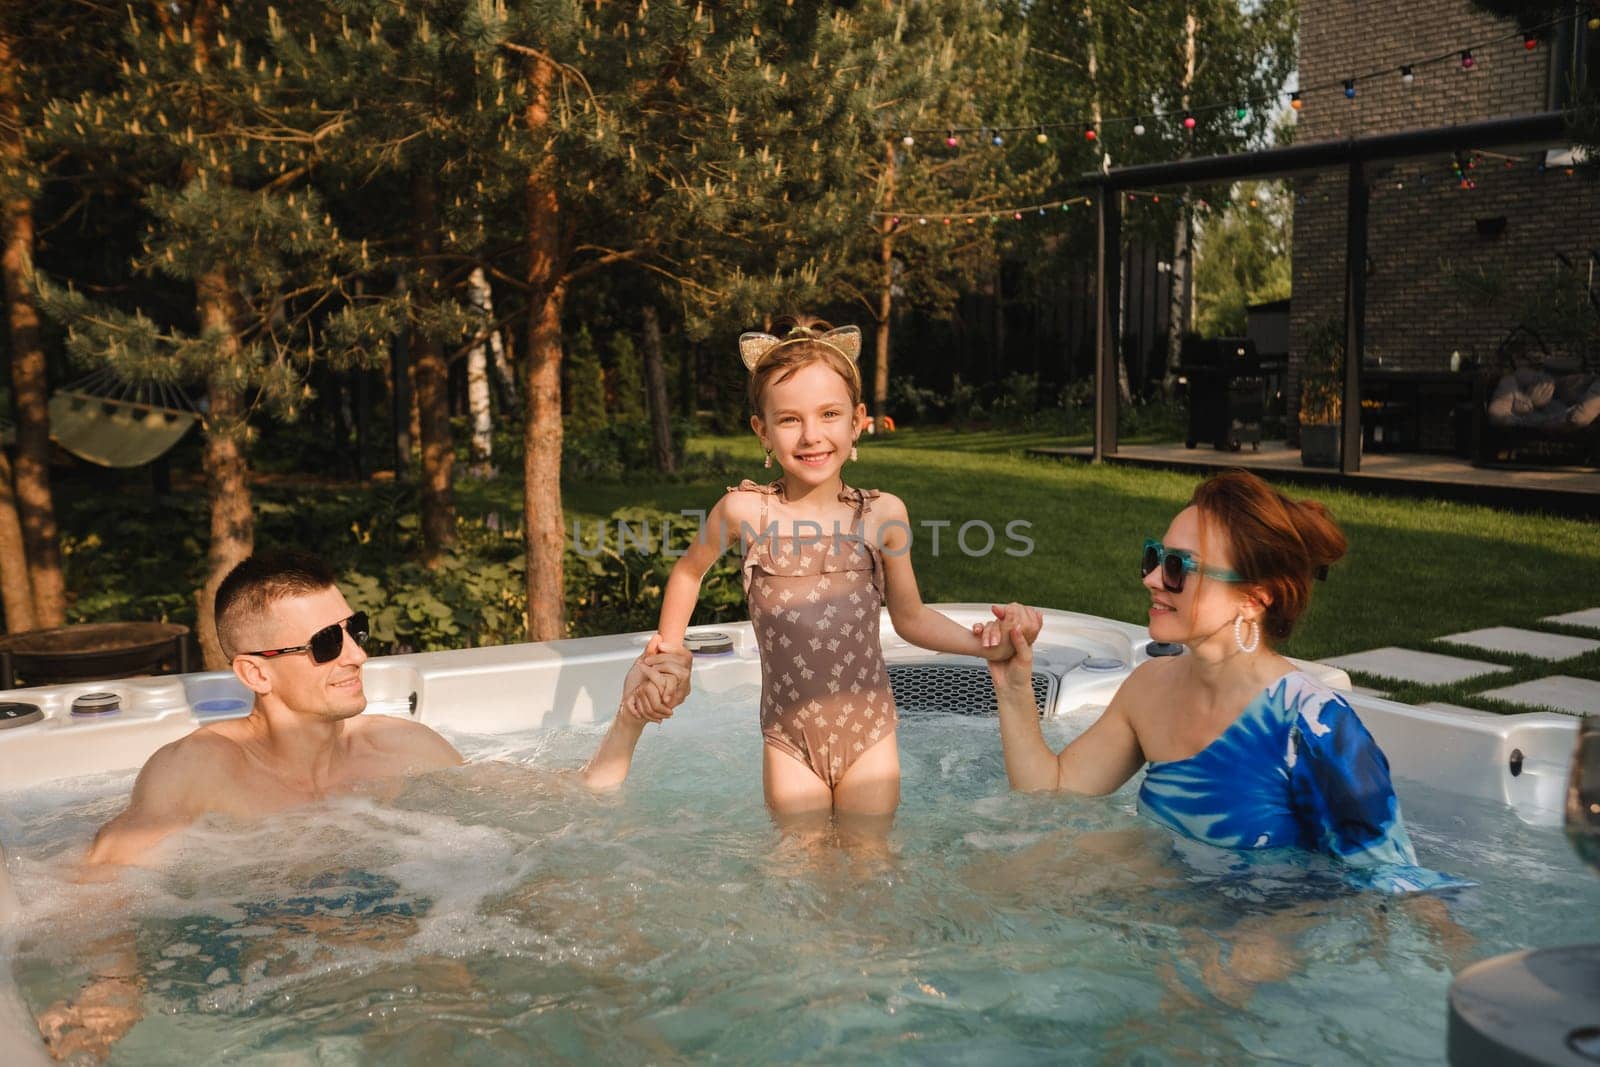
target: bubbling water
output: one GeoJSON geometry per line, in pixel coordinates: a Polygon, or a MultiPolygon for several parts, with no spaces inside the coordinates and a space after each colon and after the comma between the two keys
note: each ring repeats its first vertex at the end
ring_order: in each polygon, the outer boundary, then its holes
{"type": "MultiPolygon", "coordinates": [[[[131,775],[83,779],[0,800],[0,838],[9,844],[21,909],[13,969],[35,1013],[80,996],[114,959],[142,974],[142,1016],[113,1049],[116,1062],[526,1062],[530,1060],[1061,1061],[1280,1058],[1321,1063],[1443,1059],[1443,1003],[1452,968],[1511,948],[1570,940],[1592,916],[1593,887],[1556,832],[1530,829],[1501,808],[1404,786],[1400,790],[1423,863],[1480,880],[1482,887],[1421,905],[1343,890],[1330,863],[1306,856],[1237,857],[1174,839],[1135,814],[1132,788],[1097,800],[1017,795],[1007,791],[994,720],[957,715],[905,715],[900,730],[905,800],[884,846],[779,834],[762,806],[754,687],[708,699],[698,695],[665,725],[648,729],[625,789],[592,797],[569,774],[596,746],[602,727],[454,739],[473,764],[415,779],[390,803],[351,797],[247,824],[209,819],[172,841],[160,870],[128,870],[114,883],[76,884],[74,863],[95,828],[124,804],[131,775]]],[[[1046,724],[1055,747],[1083,725],[1082,719],[1046,724]]]]}

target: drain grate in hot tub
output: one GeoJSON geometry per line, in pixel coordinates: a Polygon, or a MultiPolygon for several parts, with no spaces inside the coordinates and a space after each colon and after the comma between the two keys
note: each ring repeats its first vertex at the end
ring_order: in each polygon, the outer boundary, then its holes
{"type": "MultiPolygon", "coordinates": [[[[891,664],[888,669],[897,710],[900,714],[936,712],[994,716],[998,714],[997,701],[987,667],[973,665],[891,664]]],[[[1033,672],[1032,683],[1036,704],[1042,709],[1052,708],[1059,682],[1058,675],[1042,672],[1033,672]]]]}

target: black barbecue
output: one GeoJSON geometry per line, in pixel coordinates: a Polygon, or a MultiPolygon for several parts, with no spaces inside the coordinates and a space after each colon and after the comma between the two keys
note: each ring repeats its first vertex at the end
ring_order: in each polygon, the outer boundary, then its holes
{"type": "Polygon", "coordinates": [[[1246,442],[1258,451],[1262,436],[1262,422],[1266,401],[1266,378],[1253,341],[1247,338],[1188,338],[1183,344],[1179,372],[1187,380],[1189,393],[1189,424],[1185,444],[1192,450],[1201,442],[1212,443],[1217,450],[1236,451],[1246,442]]]}

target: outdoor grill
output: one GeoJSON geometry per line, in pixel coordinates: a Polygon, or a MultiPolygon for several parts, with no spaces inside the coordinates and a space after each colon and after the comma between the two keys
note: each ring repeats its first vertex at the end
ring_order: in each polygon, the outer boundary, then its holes
{"type": "Polygon", "coordinates": [[[1253,341],[1247,338],[1189,339],[1184,342],[1179,372],[1188,383],[1189,417],[1186,447],[1193,449],[1201,442],[1210,442],[1217,450],[1238,451],[1244,442],[1259,450],[1265,405],[1266,381],[1253,341]]]}

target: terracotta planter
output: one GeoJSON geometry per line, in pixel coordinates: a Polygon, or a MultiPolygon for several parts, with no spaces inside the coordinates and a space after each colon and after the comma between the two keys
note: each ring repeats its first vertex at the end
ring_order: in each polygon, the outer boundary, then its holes
{"type": "Polygon", "coordinates": [[[1303,465],[1310,467],[1322,467],[1337,468],[1340,464],[1340,441],[1342,427],[1338,424],[1301,424],[1300,429],[1300,446],[1303,465]]]}

